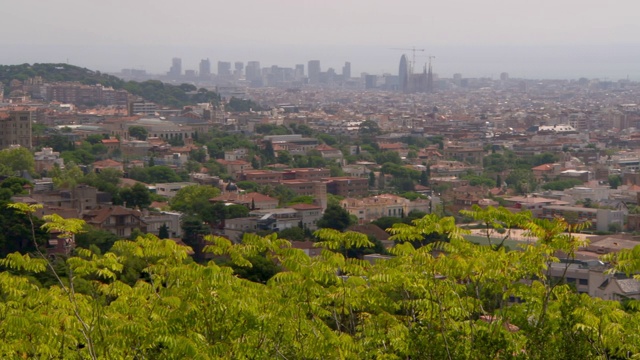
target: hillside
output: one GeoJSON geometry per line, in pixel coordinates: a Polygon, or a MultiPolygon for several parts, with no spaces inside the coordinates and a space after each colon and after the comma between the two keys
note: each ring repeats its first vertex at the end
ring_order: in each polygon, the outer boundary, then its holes
{"type": "Polygon", "coordinates": [[[123,88],[125,82],[117,77],[77,66],[66,64],[40,64],[36,63],[32,65],[28,64],[14,65],[0,65],[0,80],[7,88],[11,80],[16,79],[22,81],[35,76],[40,76],[47,82],[80,82],[84,84],[100,84],[118,89],[123,88]]]}
{"type": "Polygon", "coordinates": [[[66,64],[31,64],[12,65],[0,65],[0,80],[5,86],[5,95],[10,92],[9,83],[15,79],[23,81],[36,76],[41,76],[45,82],[78,82],[89,85],[100,84],[118,89],[124,89],[133,94],[160,105],[179,108],[190,104],[206,102],[218,103],[219,97],[217,93],[203,89],[197,89],[194,85],[184,84],[177,86],[168,84],[155,80],[150,80],[142,82],[131,81],[127,82],[117,77],[77,66],[66,64]]]}

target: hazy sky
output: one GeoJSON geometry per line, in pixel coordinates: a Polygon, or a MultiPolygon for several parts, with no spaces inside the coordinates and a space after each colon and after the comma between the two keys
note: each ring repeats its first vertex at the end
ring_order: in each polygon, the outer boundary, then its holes
{"type": "Polygon", "coordinates": [[[466,76],[499,76],[500,71],[507,71],[514,77],[597,77],[620,78],[628,76],[640,81],[640,23],[637,19],[640,6],[639,0],[526,0],[241,0],[218,1],[190,0],[175,1],[161,0],[21,0],[2,3],[3,31],[0,35],[0,63],[67,62],[104,71],[115,71],[127,67],[143,68],[150,72],[167,72],[173,56],[183,58],[183,69],[196,69],[201,58],[210,58],[214,64],[219,60],[232,61],[260,60],[263,65],[292,66],[313,59],[320,59],[324,70],[331,65],[339,71],[344,61],[351,61],[353,75],[363,71],[374,73],[396,72],[401,51],[391,48],[425,48],[426,52],[418,52],[417,62],[423,64],[428,54],[436,56],[433,69],[445,78],[458,71],[466,76]]]}

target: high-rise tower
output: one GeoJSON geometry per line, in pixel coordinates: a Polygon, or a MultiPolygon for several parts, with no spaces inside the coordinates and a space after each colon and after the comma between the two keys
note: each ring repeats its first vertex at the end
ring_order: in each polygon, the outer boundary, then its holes
{"type": "Polygon", "coordinates": [[[181,58],[173,58],[172,61],[172,65],[168,73],[169,76],[174,77],[180,77],[182,74],[182,63],[181,58]]]}
{"type": "Polygon", "coordinates": [[[244,69],[244,63],[240,61],[236,61],[234,64],[234,76],[238,77],[242,77],[244,69]]]}
{"type": "Polygon", "coordinates": [[[199,77],[205,79],[206,79],[210,78],[211,74],[211,64],[209,59],[204,59],[200,61],[199,70],[199,77]]]}
{"type": "Polygon", "coordinates": [[[408,93],[410,89],[409,83],[410,79],[409,66],[407,57],[404,53],[401,57],[399,67],[399,90],[405,93],[408,93]]]}
{"type": "Polygon", "coordinates": [[[344,67],[343,65],[342,72],[343,80],[346,81],[350,79],[351,77],[351,63],[349,62],[345,62],[344,67]]]}
{"type": "Polygon", "coordinates": [[[231,69],[231,62],[218,61],[217,66],[218,76],[229,76],[232,74],[231,69]]]}
{"type": "Polygon", "coordinates": [[[257,81],[261,79],[261,73],[260,62],[256,61],[249,61],[245,69],[245,76],[248,81],[257,81]]]}
{"type": "Polygon", "coordinates": [[[433,92],[434,88],[433,79],[433,75],[432,70],[431,61],[429,60],[427,76],[427,82],[426,91],[429,93],[433,92]]]}
{"type": "Polygon", "coordinates": [[[309,83],[312,84],[316,84],[320,83],[320,76],[321,72],[320,61],[318,60],[312,60],[308,62],[308,73],[309,83]]]}

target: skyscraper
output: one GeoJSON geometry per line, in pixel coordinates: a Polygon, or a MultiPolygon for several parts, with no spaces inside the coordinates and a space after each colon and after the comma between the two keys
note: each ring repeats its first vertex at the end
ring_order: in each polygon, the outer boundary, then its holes
{"type": "Polygon", "coordinates": [[[308,62],[308,73],[309,83],[312,84],[316,84],[320,83],[321,69],[319,60],[312,60],[308,62]]]}
{"type": "Polygon", "coordinates": [[[399,67],[399,90],[405,93],[409,93],[409,69],[407,56],[404,53],[401,57],[399,67]]]}
{"type": "Polygon", "coordinates": [[[249,61],[245,69],[245,76],[248,81],[257,81],[261,79],[261,73],[260,62],[258,61],[249,61]]]}
{"type": "Polygon", "coordinates": [[[429,94],[430,93],[434,91],[433,74],[432,70],[431,61],[429,61],[428,68],[426,90],[429,94]]]}
{"type": "Polygon", "coordinates": [[[351,66],[350,62],[345,62],[344,67],[343,65],[342,72],[343,80],[349,80],[351,77],[351,66]]]}
{"type": "Polygon", "coordinates": [[[217,66],[218,76],[229,76],[232,74],[231,71],[231,63],[229,62],[218,61],[218,62],[217,66]]]}
{"type": "Polygon", "coordinates": [[[182,63],[181,58],[173,58],[172,61],[172,65],[168,73],[169,76],[174,77],[180,77],[182,74],[182,63]]]}
{"type": "Polygon", "coordinates": [[[244,67],[244,63],[239,61],[236,61],[234,64],[234,76],[239,77],[241,77],[243,74],[244,67]]]}
{"type": "Polygon", "coordinates": [[[211,64],[209,59],[204,59],[200,61],[199,70],[199,77],[205,79],[206,79],[210,78],[211,74],[211,64]]]}
{"type": "Polygon", "coordinates": [[[295,67],[295,75],[294,73],[295,80],[302,80],[300,79],[304,78],[304,64],[296,64],[295,67]]]}

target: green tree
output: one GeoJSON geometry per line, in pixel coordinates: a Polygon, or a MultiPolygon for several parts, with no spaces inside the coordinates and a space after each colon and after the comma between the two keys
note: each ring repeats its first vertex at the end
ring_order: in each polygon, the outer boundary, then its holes
{"type": "Polygon", "coordinates": [[[191,185],[183,188],[178,191],[173,198],[170,199],[169,204],[173,210],[181,212],[188,215],[194,216],[205,222],[212,224],[224,219],[224,208],[221,210],[223,211],[222,216],[215,210],[215,206],[209,200],[220,195],[220,190],[212,186],[191,185]]]}
{"type": "Polygon", "coordinates": [[[317,224],[318,228],[327,228],[334,229],[340,231],[344,231],[348,227],[353,224],[352,220],[349,213],[345,209],[338,205],[333,204],[329,204],[322,217],[318,220],[317,224]]]}
{"type": "Polygon", "coordinates": [[[559,180],[548,182],[547,183],[542,185],[542,188],[546,190],[552,190],[561,191],[567,189],[572,188],[575,186],[583,184],[582,180],[576,179],[567,179],[565,180],[559,180]]]}
{"type": "Polygon", "coordinates": [[[0,151],[0,172],[4,175],[15,175],[15,174],[23,171],[31,174],[35,174],[35,161],[32,153],[28,149],[21,147],[5,149],[0,151]]]}
{"type": "Polygon", "coordinates": [[[368,184],[370,188],[374,188],[376,185],[376,180],[375,173],[372,171],[369,172],[369,177],[368,184]]]}
{"type": "MultiPolygon", "coordinates": [[[[322,255],[311,257],[274,233],[265,237],[246,233],[238,245],[223,237],[199,236],[203,254],[228,261],[223,267],[213,262],[198,264],[189,259],[190,248],[149,235],[115,242],[108,253],[100,254],[83,248],[53,262],[37,249],[33,256],[13,253],[0,260],[0,294],[4,305],[0,325],[0,357],[5,358],[83,358],[197,358],[376,359],[623,359],[640,353],[637,331],[640,320],[635,303],[604,300],[577,293],[565,280],[549,278],[546,270],[559,251],[573,256],[584,243],[572,234],[581,229],[559,219],[541,220],[499,209],[473,209],[478,220],[493,227],[519,223],[539,240],[517,252],[473,244],[464,239],[465,231],[457,227],[453,218],[427,215],[408,224],[393,224],[392,238],[397,244],[389,250],[393,258],[373,263],[350,257],[350,252],[371,249],[375,244],[364,234],[324,228],[315,232],[322,255]],[[418,249],[412,244],[427,237],[441,239],[418,249]],[[46,277],[55,278],[55,286],[46,287],[37,283],[46,277]]],[[[604,259],[616,270],[632,275],[640,270],[640,247],[606,255],[604,259]]],[[[79,233],[81,221],[52,216],[45,218],[44,229],[70,237],[79,233]]],[[[36,207],[18,203],[11,208],[28,217],[36,207]]]]}
{"type": "Polygon", "coordinates": [[[246,217],[248,216],[250,211],[246,206],[242,205],[228,205],[230,206],[226,206],[226,219],[230,219],[246,217]]]}
{"type": "Polygon", "coordinates": [[[622,177],[619,175],[610,175],[608,178],[609,184],[612,189],[617,189],[621,184],[622,186],[622,177]]]}
{"type": "Polygon", "coordinates": [[[119,194],[120,201],[128,207],[133,208],[137,208],[144,209],[148,208],[151,204],[151,194],[148,188],[144,185],[140,183],[137,183],[132,186],[120,189],[119,194]]]}
{"type": "Polygon", "coordinates": [[[97,247],[101,253],[105,253],[109,251],[115,243],[119,239],[117,235],[105,230],[95,228],[85,223],[81,231],[75,235],[74,239],[77,247],[81,247],[86,249],[90,249],[93,246],[97,247]]]}
{"type": "Polygon", "coordinates": [[[429,186],[429,176],[426,170],[421,172],[420,181],[420,185],[425,186],[429,186]]]}
{"type": "Polygon", "coordinates": [[[158,238],[162,239],[166,239],[170,238],[169,229],[167,225],[165,224],[163,224],[159,229],[158,238]]]}
{"type": "Polygon", "coordinates": [[[145,128],[141,126],[133,125],[135,126],[129,126],[129,136],[135,139],[142,140],[147,140],[147,136],[149,135],[149,131],[145,128]]]}

